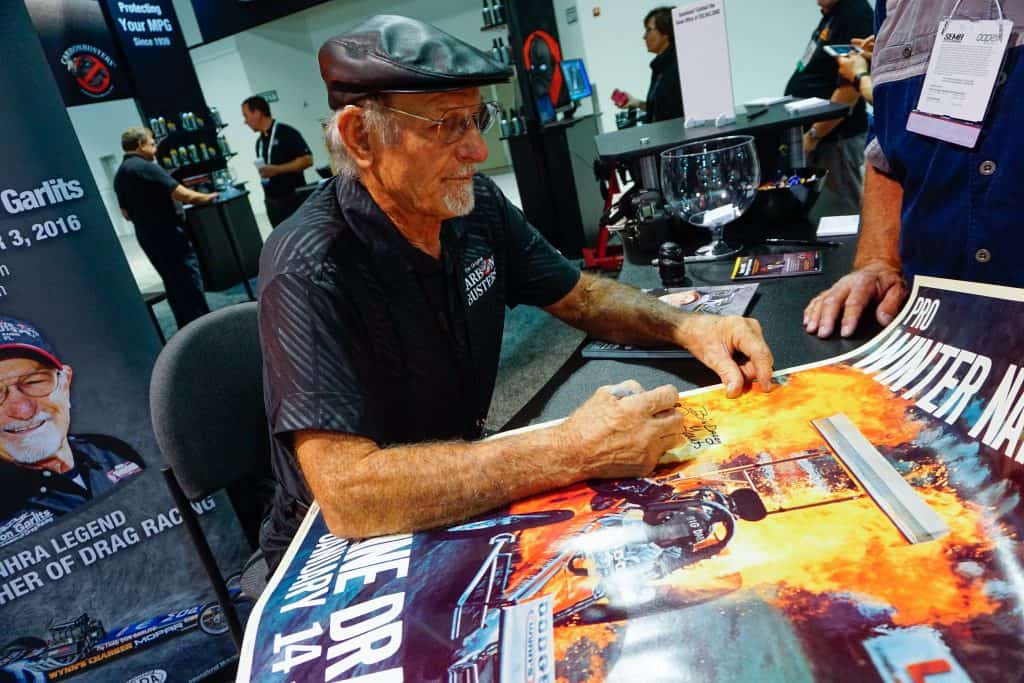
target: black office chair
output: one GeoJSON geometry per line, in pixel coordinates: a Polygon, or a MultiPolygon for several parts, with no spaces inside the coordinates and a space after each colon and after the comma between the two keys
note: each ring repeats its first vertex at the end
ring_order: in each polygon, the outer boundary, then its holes
{"type": "MultiPolygon", "coordinates": [[[[251,546],[258,547],[258,530],[268,492],[272,490],[270,466],[270,444],[262,397],[261,361],[255,301],[219,309],[196,320],[177,332],[160,353],[153,370],[150,391],[151,418],[158,443],[170,466],[162,470],[196,550],[209,577],[236,645],[240,646],[242,631],[238,616],[191,504],[223,488],[228,492],[251,546]]],[[[252,586],[252,577],[265,586],[266,564],[258,554],[246,564],[242,584],[252,586]]]]}

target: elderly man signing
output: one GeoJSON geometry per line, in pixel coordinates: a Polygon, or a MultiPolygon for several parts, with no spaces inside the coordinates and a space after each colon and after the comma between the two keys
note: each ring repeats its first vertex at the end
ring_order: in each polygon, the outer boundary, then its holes
{"type": "Polygon", "coordinates": [[[634,381],[600,389],[563,424],[499,440],[478,442],[495,383],[506,305],[531,304],[596,336],[625,343],[672,342],[684,347],[720,375],[732,397],[752,382],[771,387],[772,358],[757,323],[751,319],[686,314],[614,281],[583,275],[546,242],[487,177],[474,172],[488,155],[482,134],[494,120],[493,104],[482,102],[477,87],[507,80],[511,73],[477,49],[429,25],[404,17],[378,16],[325,43],[318,56],[334,114],[327,136],[340,171],[270,236],[263,252],[260,277],[260,330],[265,366],[266,407],[273,438],[273,463],[278,484],[273,511],[260,540],[272,566],[292,536],[308,504],[316,498],[329,529],[338,536],[357,537],[422,529],[453,522],[535,493],[586,479],[643,476],[681,438],[674,386],[645,391],[634,381]]]}

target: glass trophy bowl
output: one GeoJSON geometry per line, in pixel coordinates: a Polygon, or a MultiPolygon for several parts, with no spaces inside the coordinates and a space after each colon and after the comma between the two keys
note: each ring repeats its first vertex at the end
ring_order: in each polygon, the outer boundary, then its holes
{"type": "Polygon", "coordinates": [[[687,257],[686,261],[708,261],[722,259],[736,254],[741,247],[732,247],[723,240],[724,226],[740,217],[754,202],[760,182],[760,169],[753,136],[728,136],[684,144],[661,153],[661,185],[668,209],[692,225],[710,228],[713,241],[697,249],[695,257],[687,257]]]}

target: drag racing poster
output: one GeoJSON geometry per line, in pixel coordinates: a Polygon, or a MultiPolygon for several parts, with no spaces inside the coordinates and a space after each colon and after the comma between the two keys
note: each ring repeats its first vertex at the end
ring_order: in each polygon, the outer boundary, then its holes
{"type": "MultiPolygon", "coordinates": [[[[0,88],[14,94],[0,111],[0,124],[5,132],[5,162],[0,168],[0,681],[189,681],[223,666],[235,653],[208,581],[196,558],[159,470],[165,464],[153,437],[148,408],[148,383],[160,345],[65,110],[23,2],[2,2],[0,16],[6,39],[0,46],[0,88]]],[[[238,570],[248,550],[226,497],[213,497],[195,505],[226,575],[238,570]]]]}
{"type": "Polygon", "coordinates": [[[1024,454],[1024,291],[920,277],[901,316],[869,343],[833,360],[779,372],[777,390],[728,400],[719,386],[682,394],[678,408],[685,415],[685,437],[648,479],[592,482],[541,495],[455,526],[423,533],[350,541],[333,537],[314,508],[249,621],[239,672],[239,681],[481,682],[694,681],[948,683],[1021,681],[1024,674],[1024,507],[1021,503],[1024,454]]]}

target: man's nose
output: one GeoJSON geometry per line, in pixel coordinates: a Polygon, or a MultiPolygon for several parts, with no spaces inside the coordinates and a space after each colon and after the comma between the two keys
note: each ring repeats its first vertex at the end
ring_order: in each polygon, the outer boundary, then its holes
{"type": "Polygon", "coordinates": [[[15,387],[11,387],[7,398],[2,407],[3,412],[12,418],[22,420],[29,419],[37,412],[37,408],[35,400],[23,394],[15,387]]]}
{"type": "Polygon", "coordinates": [[[473,163],[483,163],[488,157],[489,152],[485,141],[481,132],[476,126],[472,126],[457,144],[457,152],[458,158],[462,161],[473,163]]]}

